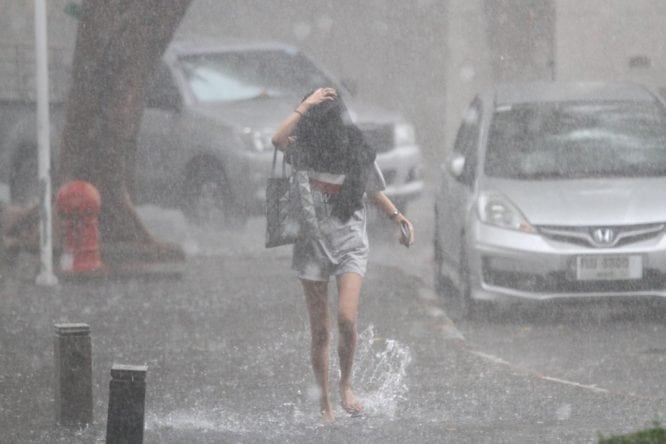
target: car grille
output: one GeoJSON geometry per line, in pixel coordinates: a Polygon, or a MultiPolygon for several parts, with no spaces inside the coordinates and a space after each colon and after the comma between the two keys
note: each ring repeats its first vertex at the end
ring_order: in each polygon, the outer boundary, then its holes
{"type": "Polygon", "coordinates": [[[385,152],[391,150],[394,146],[394,132],[393,125],[389,124],[364,124],[359,126],[367,143],[377,151],[375,152],[385,152]]]}
{"type": "Polygon", "coordinates": [[[549,273],[544,275],[524,272],[508,271],[493,269],[485,259],[483,265],[483,281],[487,284],[500,287],[529,292],[561,294],[594,293],[610,293],[644,291],[656,291],[666,289],[666,276],[654,269],[643,269],[643,278],[635,280],[589,281],[576,281],[571,272],[567,273],[562,271],[549,273]]]}
{"type": "Polygon", "coordinates": [[[656,237],[663,233],[666,225],[662,223],[656,223],[654,224],[628,225],[616,226],[538,226],[537,230],[546,238],[557,241],[597,248],[605,248],[616,247],[629,244],[656,237]]]}

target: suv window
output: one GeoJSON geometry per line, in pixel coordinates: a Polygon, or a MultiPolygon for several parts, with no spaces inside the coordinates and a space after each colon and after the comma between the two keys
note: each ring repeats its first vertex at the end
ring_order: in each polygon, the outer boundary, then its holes
{"type": "Polygon", "coordinates": [[[234,101],[289,96],[302,97],[304,93],[322,86],[333,84],[316,66],[300,53],[281,50],[250,50],[246,51],[232,51],[189,55],[179,58],[179,65],[196,100],[201,102],[234,101]]]}

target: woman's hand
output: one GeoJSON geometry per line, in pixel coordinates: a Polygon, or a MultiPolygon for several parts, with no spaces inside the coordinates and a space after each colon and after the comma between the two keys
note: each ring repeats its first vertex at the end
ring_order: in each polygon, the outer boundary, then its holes
{"type": "Polygon", "coordinates": [[[414,228],[412,224],[402,213],[398,213],[393,219],[400,229],[401,234],[399,239],[399,243],[407,247],[411,246],[414,242],[415,237],[414,234],[414,228]]]}
{"type": "Polygon", "coordinates": [[[281,122],[271,140],[274,146],[282,151],[286,151],[287,147],[295,141],[293,133],[300,119],[304,117],[308,110],[322,102],[336,100],[337,96],[337,92],[334,88],[327,87],[317,89],[304,100],[299,105],[287,118],[281,122]]]}
{"type": "Polygon", "coordinates": [[[402,214],[385,194],[381,190],[373,193],[368,194],[369,199],[393,221],[398,227],[401,234],[399,239],[399,243],[408,247],[414,243],[414,228],[411,222],[402,214]]]}
{"type": "Polygon", "coordinates": [[[310,109],[317,105],[326,101],[332,101],[337,99],[337,91],[333,88],[328,87],[324,87],[316,90],[309,96],[298,106],[297,110],[304,114],[310,109]]]}

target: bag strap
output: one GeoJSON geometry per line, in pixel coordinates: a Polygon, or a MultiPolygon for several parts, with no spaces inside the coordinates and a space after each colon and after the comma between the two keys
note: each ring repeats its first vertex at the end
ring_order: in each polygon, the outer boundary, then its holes
{"type": "MultiPolygon", "coordinates": [[[[272,163],[271,177],[275,177],[275,173],[277,157],[277,153],[278,149],[274,146],[274,151],[272,163]]],[[[282,160],[282,177],[286,177],[286,168],[285,155],[283,155],[282,160]]]]}

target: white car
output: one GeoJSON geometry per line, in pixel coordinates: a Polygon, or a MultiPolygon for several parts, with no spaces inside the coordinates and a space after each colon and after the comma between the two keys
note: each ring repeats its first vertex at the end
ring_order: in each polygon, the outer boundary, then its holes
{"type": "Polygon", "coordinates": [[[443,168],[440,187],[436,197],[434,249],[436,283],[452,316],[460,319],[479,301],[508,302],[526,300],[551,300],[560,298],[637,297],[666,298],[666,108],[657,94],[640,85],[613,83],[548,83],[497,85],[475,98],[466,112],[452,151],[443,168]]]}

